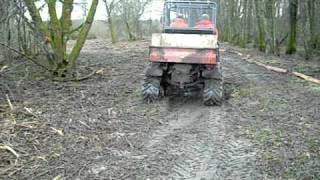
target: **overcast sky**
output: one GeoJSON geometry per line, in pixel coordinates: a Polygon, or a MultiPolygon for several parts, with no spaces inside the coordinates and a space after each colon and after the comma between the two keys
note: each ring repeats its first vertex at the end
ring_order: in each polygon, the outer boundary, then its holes
{"type": "MultiPolygon", "coordinates": [[[[151,19],[149,18],[155,19],[159,19],[161,15],[163,4],[163,0],[153,0],[153,3],[149,5],[144,16],[142,17],[145,19],[151,19]]],[[[99,0],[99,4],[97,10],[95,18],[95,20],[106,20],[107,18],[107,16],[104,2],[101,0],[99,0]]],[[[82,19],[84,14],[83,8],[79,5],[75,5],[74,9],[72,13],[72,19],[76,20],[77,19],[82,19]]],[[[44,20],[48,20],[48,11],[46,7],[41,13],[42,16],[44,20]]],[[[91,3],[92,0],[75,0],[76,3],[83,2],[87,2],[88,4],[88,8],[90,7],[91,3]]],[[[61,3],[57,3],[57,12],[60,17],[61,11],[61,3]]],[[[38,3],[39,7],[41,3],[38,3]]]]}

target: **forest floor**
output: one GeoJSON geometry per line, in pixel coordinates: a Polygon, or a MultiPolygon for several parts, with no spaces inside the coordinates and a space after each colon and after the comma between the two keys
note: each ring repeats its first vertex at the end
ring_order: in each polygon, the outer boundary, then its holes
{"type": "Polygon", "coordinates": [[[89,67],[100,71],[88,80],[77,82],[53,82],[28,72],[36,70],[30,68],[20,67],[21,73],[17,71],[0,76],[1,80],[0,131],[0,179],[163,179],[315,179],[320,177],[320,86],[312,84],[291,76],[272,72],[242,60],[238,52],[250,55],[252,59],[281,67],[288,67],[319,78],[320,63],[315,61],[305,62],[297,58],[268,56],[251,49],[242,49],[226,44],[222,44],[224,50],[221,54],[228,98],[221,107],[205,107],[199,97],[167,97],[153,104],[144,104],[140,97],[141,86],[148,57],[148,42],[143,41],[114,45],[98,40],[90,40],[86,44],[80,58],[79,67],[89,67]],[[7,91],[9,87],[12,93],[9,97],[13,107],[12,111],[4,95],[7,91]]]}

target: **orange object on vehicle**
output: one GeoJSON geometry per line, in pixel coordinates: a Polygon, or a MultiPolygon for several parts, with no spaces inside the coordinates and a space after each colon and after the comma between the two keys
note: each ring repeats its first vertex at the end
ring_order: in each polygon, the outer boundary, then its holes
{"type": "Polygon", "coordinates": [[[206,20],[201,20],[197,22],[195,28],[208,28],[213,29],[214,27],[214,26],[210,20],[208,20],[204,19],[206,20]]]}
{"type": "Polygon", "coordinates": [[[176,18],[176,20],[175,18],[173,22],[172,22],[170,26],[174,28],[183,28],[188,27],[188,24],[185,19],[181,18],[176,18]]]}
{"type": "Polygon", "coordinates": [[[217,35],[218,35],[218,31],[214,24],[209,20],[205,19],[203,20],[201,20],[197,22],[195,28],[201,28],[208,29],[212,29],[214,30],[214,34],[217,35]]]}

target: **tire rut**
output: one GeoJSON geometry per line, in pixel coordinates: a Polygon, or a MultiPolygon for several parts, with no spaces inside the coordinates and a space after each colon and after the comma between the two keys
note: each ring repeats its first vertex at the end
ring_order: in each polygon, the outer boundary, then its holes
{"type": "Polygon", "coordinates": [[[166,177],[170,179],[245,179],[249,179],[255,174],[253,169],[255,152],[250,152],[252,148],[250,142],[241,139],[237,139],[232,136],[232,132],[229,132],[228,117],[225,106],[219,107],[207,107],[199,105],[198,103],[189,104],[178,108],[171,114],[166,117],[170,120],[167,126],[165,126],[154,132],[153,136],[146,147],[151,152],[158,152],[164,149],[168,156],[176,156],[171,165],[170,172],[166,177]]]}
{"type": "MultiPolygon", "coordinates": [[[[256,165],[256,159],[259,155],[254,145],[247,139],[236,136],[234,124],[237,120],[241,120],[240,116],[233,108],[226,104],[220,107],[207,107],[200,104],[199,100],[191,100],[187,103],[175,102],[177,103],[168,115],[163,118],[168,121],[168,125],[164,125],[154,132],[145,147],[147,151],[153,155],[153,161],[157,161],[160,165],[157,170],[161,172],[167,172],[167,175],[159,176],[154,176],[155,179],[229,179],[255,179],[260,178],[256,165]],[[155,157],[160,154],[163,157],[170,157],[165,160],[155,157]],[[169,159],[172,162],[165,162],[169,159]]],[[[268,78],[273,75],[258,68],[253,65],[243,62],[236,56],[229,55],[224,58],[226,62],[224,66],[224,73],[237,83],[247,83],[254,84],[265,83],[268,78]]]]}

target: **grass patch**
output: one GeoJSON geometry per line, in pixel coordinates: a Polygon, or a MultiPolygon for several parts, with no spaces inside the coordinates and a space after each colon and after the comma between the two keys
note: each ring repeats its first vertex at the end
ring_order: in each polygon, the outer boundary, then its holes
{"type": "Polygon", "coordinates": [[[310,88],[311,90],[316,92],[320,92],[320,85],[312,84],[311,83],[310,88]]]}
{"type": "Polygon", "coordinates": [[[234,87],[233,86],[232,91],[230,95],[231,99],[236,99],[244,97],[248,97],[251,93],[253,89],[252,88],[251,86],[246,85],[242,85],[240,86],[234,87]]]}

